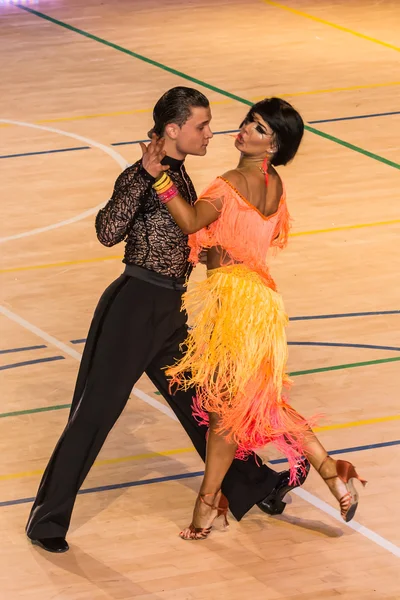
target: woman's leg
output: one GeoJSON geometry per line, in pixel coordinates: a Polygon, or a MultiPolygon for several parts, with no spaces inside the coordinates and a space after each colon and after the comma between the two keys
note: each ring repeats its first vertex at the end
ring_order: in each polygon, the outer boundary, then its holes
{"type": "Polygon", "coordinates": [[[314,467],[325,482],[333,495],[339,503],[342,517],[347,522],[353,518],[358,504],[358,495],[353,483],[353,479],[358,479],[364,486],[367,482],[359,477],[354,467],[350,462],[341,460],[335,460],[329,456],[326,450],[311,429],[306,439],[305,448],[305,454],[310,463],[314,467]]]}
{"type": "Polygon", "coordinates": [[[222,482],[226,474],[234,459],[237,447],[236,443],[228,442],[224,436],[216,433],[219,423],[219,416],[215,413],[209,413],[209,433],[207,442],[207,446],[205,466],[205,472],[198,497],[195,504],[191,526],[181,532],[181,537],[185,539],[201,539],[209,535],[202,530],[210,528],[214,520],[218,514],[217,508],[220,503],[222,482]]]}

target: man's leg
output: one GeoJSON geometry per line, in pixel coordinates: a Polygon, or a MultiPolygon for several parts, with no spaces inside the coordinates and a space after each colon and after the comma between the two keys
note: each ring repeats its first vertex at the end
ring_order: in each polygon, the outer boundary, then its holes
{"type": "Polygon", "coordinates": [[[109,301],[106,310],[101,311],[101,317],[95,337],[80,373],[74,399],[74,406],[67,425],[53,453],[42,480],[27,524],[27,534],[31,539],[62,538],[66,535],[77,493],[111,429],[124,408],[133,386],[168,337],[169,331],[164,322],[158,325],[154,307],[159,288],[130,277],[123,277],[109,299],[108,289],[105,293],[109,301]]]}
{"type": "MultiPolygon", "coordinates": [[[[281,484],[288,482],[288,472],[279,473],[262,463],[262,459],[253,453],[246,461],[235,459],[227,472],[222,485],[222,489],[229,501],[231,511],[238,521],[257,503],[264,503],[260,508],[270,514],[276,514],[283,511],[284,507],[281,502],[279,494],[281,484]]],[[[199,425],[193,416],[192,409],[194,390],[179,390],[171,394],[169,388],[169,382],[165,374],[165,368],[173,364],[181,355],[180,345],[186,340],[187,330],[186,324],[182,324],[147,368],[146,373],[155,386],[166,400],[176,415],[204,462],[206,454],[206,441],[207,427],[199,425]]]]}

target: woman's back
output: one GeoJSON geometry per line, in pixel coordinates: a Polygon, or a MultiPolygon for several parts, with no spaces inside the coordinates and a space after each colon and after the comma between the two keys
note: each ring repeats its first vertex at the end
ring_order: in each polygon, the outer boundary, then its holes
{"type": "MultiPolygon", "coordinates": [[[[263,219],[269,219],[275,215],[278,211],[283,194],[283,184],[276,170],[270,167],[267,173],[253,168],[238,168],[228,172],[221,178],[233,187],[239,197],[246,202],[249,206],[254,207],[254,213],[259,216],[260,225],[263,219]]],[[[229,252],[228,248],[219,245],[209,249],[207,256],[207,265],[208,269],[213,269],[228,264],[243,262],[243,259],[236,257],[229,252]]],[[[237,242],[241,245],[239,238],[242,223],[244,231],[247,229],[245,221],[247,220],[243,212],[241,218],[242,222],[234,222],[235,232],[238,237],[237,242]]],[[[258,246],[259,242],[256,234],[258,229],[256,226],[253,238],[246,240],[249,245],[253,244],[258,246]]],[[[258,220],[251,214],[253,225],[258,220]]]]}

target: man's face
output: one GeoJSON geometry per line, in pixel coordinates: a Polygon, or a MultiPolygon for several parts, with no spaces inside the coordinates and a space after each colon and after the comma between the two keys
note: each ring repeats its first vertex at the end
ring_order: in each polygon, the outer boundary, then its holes
{"type": "Polygon", "coordinates": [[[210,126],[210,122],[212,117],[210,108],[198,107],[192,107],[190,117],[182,127],[178,127],[178,133],[175,140],[176,146],[176,150],[183,156],[188,155],[203,156],[206,154],[209,141],[213,136],[210,126]]]}

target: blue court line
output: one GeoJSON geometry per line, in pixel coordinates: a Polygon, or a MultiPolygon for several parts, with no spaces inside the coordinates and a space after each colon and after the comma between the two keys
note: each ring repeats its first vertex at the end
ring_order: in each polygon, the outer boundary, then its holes
{"type": "Polygon", "coordinates": [[[81,147],[76,147],[56,149],[49,150],[43,151],[38,151],[22,153],[13,154],[5,155],[0,155],[0,159],[4,159],[22,157],[41,155],[50,154],[61,153],[73,151],[85,150],[89,150],[92,148],[89,146],[83,146],[81,147]]]}
{"type": "MultiPolygon", "coordinates": [[[[146,139],[139,140],[135,140],[119,142],[109,144],[112,146],[119,146],[130,145],[139,144],[140,142],[147,143],[149,142],[149,138],[144,138],[146,139]]],[[[213,132],[213,136],[219,135],[235,133],[239,133],[239,129],[233,129],[231,130],[223,130],[215,132],[213,132]]]]}
{"type": "Polygon", "coordinates": [[[17,352],[33,350],[46,348],[48,346],[44,345],[36,345],[34,346],[24,347],[7,349],[3,350],[0,350],[0,355],[2,354],[13,353],[17,352]]]}
{"type": "Polygon", "coordinates": [[[391,112],[377,113],[372,114],[360,115],[344,117],[327,119],[311,121],[308,122],[311,124],[316,124],[333,122],[353,120],[371,118],[395,115],[400,114],[400,111],[395,111],[391,112]]]}
{"type": "MultiPolygon", "coordinates": [[[[372,118],[395,115],[400,114],[400,111],[395,111],[391,112],[388,112],[351,116],[317,120],[307,122],[312,125],[317,124],[352,120],[372,118]]],[[[90,150],[91,146],[83,146],[81,147],[74,147],[41,151],[4,155],[0,155],[0,159],[4,159],[49,154],[83,150],[90,150]]],[[[145,143],[150,140],[146,138],[141,140],[126,141],[113,143],[109,144],[112,146],[121,146],[138,144],[141,142],[145,143]]],[[[239,129],[234,129],[228,130],[214,132],[214,135],[220,135],[233,133],[237,133],[239,129]]]]}
{"type": "MultiPolygon", "coordinates": [[[[100,492],[135,487],[171,481],[175,481],[203,476],[204,471],[197,471],[195,472],[178,474],[136,481],[127,482],[84,489],[80,490],[77,495],[80,495],[100,492]]],[[[361,446],[346,448],[330,451],[328,455],[334,455],[368,450],[399,445],[400,440],[385,442],[361,446]]],[[[36,498],[30,497],[0,502],[0,507],[4,507],[28,503],[32,503],[36,498]]],[[[269,464],[282,464],[288,461],[284,458],[269,461],[269,464]]]]}
{"type": "MultiPolygon", "coordinates": [[[[314,320],[338,318],[343,318],[369,316],[374,316],[400,314],[400,310],[394,310],[390,311],[379,311],[371,312],[349,313],[338,314],[318,315],[291,317],[289,321],[308,320],[314,320]]],[[[400,351],[400,347],[384,346],[364,344],[341,343],[327,342],[301,342],[289,341],[289,345],[319,346],[350,347],[381,350],[400,351]]],[[[39,345],[35,346],[14,348],[0,350],[0,355],[10,353],[33,350],[47,348],[47,345],[39,345]]],[[[78,339],[70,340],[70,343],[75,344],[82,344],[86,342],[86,338],[80,338],[78,339]]],[[[28,362],[24,363],[20,363],[20,366],[33,363],[28,362]]]]}
{"type": "MultiPolygon", "coordinates": [[[[288,345],[299,346],[306,346],[329,347],[347,347],[351,348],[372,349],[383,350],[400,351],[400,347],[384,346],[365,344],[342,343],[326,342],[311,342],[304,341],[300,342],[294,341],[288,341],[288,345]]],[[[86,338],[81,338],[83,339],[71,340],[71,344],[82,344],[86,342],[86,338]]]]}
{"type": "Polygon", "coordinates": [[[290,321],[309,320],[330,319],[337,318],[359,317],[368,316],[391,315],[396,314],[400,314],[400,310],[391,310],[387,311],[374,311],[354,313],[328,314],[291,317],[289,319],[290,321]]]}
{"type": "Polygon", "coordinates": [[[63,356],[52,356],[54,357],[49,357],[43,358],[27,361],[0,366],[0,371],[3,370],[12,369],[30,365],[47,362],[51,362],[60,360],[64,360],[66,358],[63,356]]]}

